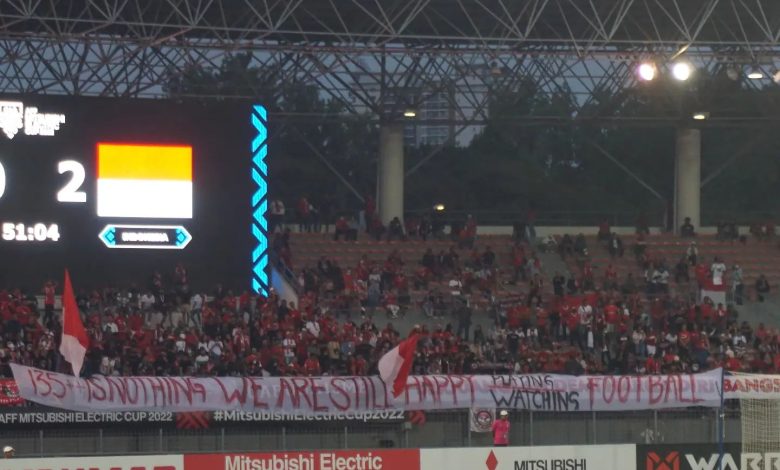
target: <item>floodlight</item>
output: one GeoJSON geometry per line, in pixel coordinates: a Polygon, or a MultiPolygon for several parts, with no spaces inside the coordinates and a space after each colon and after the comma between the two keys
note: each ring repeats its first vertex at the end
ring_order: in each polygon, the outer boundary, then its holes
{"type": "Polygon", "coordinates": [[[685,81],[689,79],[692,73],[692,67],[689,63],[685,62],[675,62],[672,67],[672,74],[675,79],[681,81],[685,81]]]}
{"type": "Polygon", "coordinates": [[[652,81],[656,76],[657,70],[655,64],[649,62],[645,62],[640,64],[637,69],[637,73],[639,78],[644,81],[652,81]]]}

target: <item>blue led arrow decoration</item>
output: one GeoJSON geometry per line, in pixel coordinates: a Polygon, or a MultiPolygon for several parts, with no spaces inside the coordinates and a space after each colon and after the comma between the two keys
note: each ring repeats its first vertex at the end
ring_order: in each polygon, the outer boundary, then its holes
{"type": "Polygon", "coordinates": [[[108,248],[116,246],[116,230],[114,226],[108,225],[99,233],[99,237],[108,248]]]}
{"type": "Polygon", "coordinates": [[[251,285],[254,292],[267,297],[269,288],[268,261],[268,233],[266,216],[268,203],[267,197],[268,189],[268,169],[265,160],[268,154],[268,147],[267,142],[268,134],[266,109],[260,105],[254,105],[250,119],[251,124],[256,132],[251,142],[250,147],[252,154],[252,161],[251,177],[255,187],[251,200],[253,220],[251,224],[251,233],[256,245],[251,252],[252,270],[252,276],[251,285]]]}

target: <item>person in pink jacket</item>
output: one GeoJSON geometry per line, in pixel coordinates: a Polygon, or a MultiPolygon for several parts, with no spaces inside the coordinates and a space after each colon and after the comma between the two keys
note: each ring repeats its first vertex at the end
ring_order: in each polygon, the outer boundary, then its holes
{"type": "Polygon", "coordinates": [[[509,444],[510,423],[508,419],[508,413],[505,409],[500,412],[500,419],[496,420],[492,425],[493,440],[494,446],[508,446],[509,444]]]}

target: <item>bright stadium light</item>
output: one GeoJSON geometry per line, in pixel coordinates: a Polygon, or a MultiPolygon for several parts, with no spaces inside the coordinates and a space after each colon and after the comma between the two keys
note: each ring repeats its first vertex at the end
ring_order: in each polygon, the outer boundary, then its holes
{"type": "Polygon", "coordinates": [[[644,81],[652,81],[656,77],[657,69],[654,63],[646,62],[640,64],[637,69],[637,73],[639,78],[644,81]]]}
{"type": "Polygon", "coordinates": [[[753,67],[747,75],[748,78],[752,80],[760,80],[764,78],[764,75],[760,68],[756,67],[753,67]]]}
{"type": "Polygon", "coordinates": [[[708,112],[697,112],[693,114],[692,118],[695,120],[705,120],[709,118],[710,113],[708,112]]]}
{"type": "Polygon", "coordinates": [[[417,114],[416,110],[412,109],[407,109],[403,112],[403,116],[406,118],[414,118],[418,115],[417,114]]]}
{"type": "Polygon", "coordinates": [[[685,62],[675,62],[672,67],[672,74],[675,79],[679,81],[685,81],[689,79],[692,73],[692,67],[689,63],[685,62]]]}
{"type": "Polygon", "coordinates": [[[445,205],[443,204],[437,204],[432,208],[437,212],[441,212],[445,210],[445,205]]]}

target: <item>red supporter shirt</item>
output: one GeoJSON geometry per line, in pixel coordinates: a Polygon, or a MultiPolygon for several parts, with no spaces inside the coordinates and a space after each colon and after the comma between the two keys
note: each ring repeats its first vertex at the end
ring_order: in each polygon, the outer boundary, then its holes
{"type": "Polygon", "coordinates": [[[505,446],[509,444],[509,438],[510,424],[508,420],[498,419],[493,422],[492,426],[493,440],[494,445],[498,445],[505,446]]]}
{"type": "Polygon", "coordinates": [[[53,286],[49,285],[48,285],[44,287],[45,302],[44,302],[46,306],[53,306],[55,302],[55,290],[53,286]]]}
{"type": "Polygon", "coordinates": [[[607,324],[614,325],[619,322],[619,312],[618,307],[613,304],[609,304],[604,308],[606,322],[607,324]]]}

